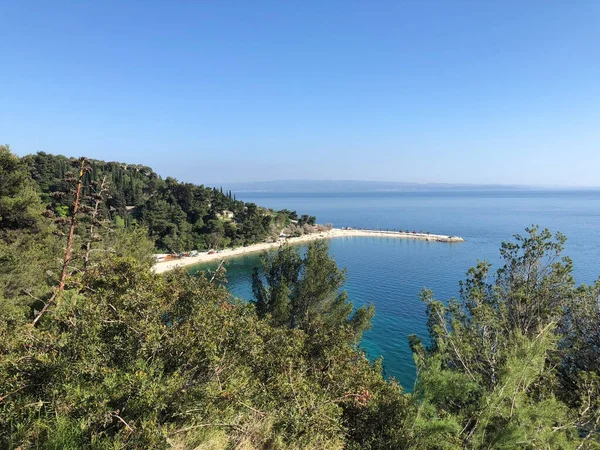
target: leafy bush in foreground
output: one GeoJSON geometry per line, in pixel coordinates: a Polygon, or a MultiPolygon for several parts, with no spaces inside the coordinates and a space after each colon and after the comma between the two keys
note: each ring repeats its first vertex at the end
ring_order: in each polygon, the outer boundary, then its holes
{"type": "MultiPolygon", "coordinates": [[[[0,446],[12,448],[25,445],[58,448],[94,447],[167,448],[170,442],[185,442],[187,446],[212,441],[255,448],[345,448],[349,438],[366,444],[377,441],[373,433],[385,436],[393,415],[383,415],[377,404],[392,409],[401,420],[406,400],[398,386],[385,383],[377,366],[371,365],[362,354],[346,344],[347,331],[343,328],[325,330],[310,337],[300,330],[273,327],[256,317],[252,304],[230,303],[228,292],[204,279],[177,272],[164,276],[155,275],[134,260],[122,257],[97,267],[72,282],[78,286],[67,291],[62,300],[34,328],[20,320],[19,326],[0,324],[0,391],[4,393],[0,413],[0,446]]],[[[393,430],[389,439],[398,439],[393,430]]]]}

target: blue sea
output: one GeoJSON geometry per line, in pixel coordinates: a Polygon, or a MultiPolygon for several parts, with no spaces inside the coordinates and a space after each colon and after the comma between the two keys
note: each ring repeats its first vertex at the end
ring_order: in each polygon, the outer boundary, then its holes
{"type": "MultiPolygon", "coordinates": [[[[412,390],[415,378],[415,369],[407,338],[412,333],[427,338],[425,307],[418,297],[424,287],[432,289],[438,299],[445,300],[458,295],[458,281],[464,279],[467,269],[485,258],[497,268],[501,263],[499,249],[501,242],[511,240],[515,233],[525,233],[525,228],[534,224],[564,233],[568,238],[564,254],[574,260],[574,275],[578,283],[592,284],[600,275],[600,191],[552,191],[444,192],[393,192],[353,194],[311,194],[237,193],[238,198],[271,208],[296,210],[301,214],[315,215],[319,223],[333,223],[336,228],[345,226],[408,229],[463,237],[466,242],[453,244],[377,237],[338,238],[330,240],[330,250],[339,266],[347,268],[348,280],[346,286],[350,300],[357,306],[374,303],[376,311],[372,329],[366,333],[361,344],[370,358],[383,357],[385,376],[397,378],[407,390],[412,390]]],[[[259,263],[256,254],[230,260],[227,268],[228,288],[237,297],[252,299],[250,270],[259,263]]],[[[196,267],[191,270],[199,270],[207,267],[196,267]]]]}

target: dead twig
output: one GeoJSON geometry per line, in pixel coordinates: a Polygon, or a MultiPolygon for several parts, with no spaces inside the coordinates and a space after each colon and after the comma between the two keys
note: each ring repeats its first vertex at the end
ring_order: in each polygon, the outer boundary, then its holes
{"type": "Polygon", "coordinates": [[[115,412],[113,412],[110,414],[114,417],[115,417],[124,424],[127,429],[131,432],[135,431],[134,430],[120,415],[115,412]]]}
{"type": "Polygon", "coordinates": [[[81,161],[76,191],[76,195],[74,203],[74,207],[72,215],[63,264],[60,282],[58,288],[39,313],[33,320],[32,324],[34,327],[49,307],[62,293],[64,289],[66,281],[73,243],[75,229],[77,221],[77,214],[79,209],[81,197],[81,191],[83,183],[83,178],[86,171],[86,159],[82,157],[81,161]]]}
{"type": "Polygon", "coordinates": [[[98,214],[99,206],[103,199],[103,196],[107,189],[106,175],[104,175],[102,182],[96,195],[95,200],[94,207],[92,212],[91,217],[89,232],[89,239],[86,245],[86,252],[84,256],[84,272],[88,267],[89,261],[92,250],[91,246],[94,236],[95,226],[98,214]]]}
{"type": "Polygon", "coordinates": [[[214,283],[213,282],[218,274],[219,274],[226,260],[222,259],[219,264],[219,265],[214,272],[214,273],[209,282],[212,283],[214,283]]]}

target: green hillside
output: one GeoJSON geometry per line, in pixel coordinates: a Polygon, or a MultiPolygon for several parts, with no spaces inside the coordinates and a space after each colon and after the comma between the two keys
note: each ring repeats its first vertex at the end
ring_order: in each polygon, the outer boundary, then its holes
{"type": "MultiPolygon", "coordinates": [[[[253,204],[237,200],[231,192],[224,192],[220,189],[179,182],[172,178],[161,179],[150,167],[122,163],[90,160],[91,169],[84,177],[84,194],[93,182],[100,183],[106,177],[106,197],[101,206],[101,216],[109,220],[114,227],[144,226],[155,243],[158,250],[176,252],[247,245],[263,241],[269,238],[276,238],[289,221],[298,219],[297,213],[289,211],[270,211],[253,204]]],[[[43,200],[57,214],[67,215],[72,199],[68,196],[55,196],[66,189],[65,180],[66,174],[73,171],[70,158],[41,153],[25,156],[23,161],[40,192],[43,200]]]]}

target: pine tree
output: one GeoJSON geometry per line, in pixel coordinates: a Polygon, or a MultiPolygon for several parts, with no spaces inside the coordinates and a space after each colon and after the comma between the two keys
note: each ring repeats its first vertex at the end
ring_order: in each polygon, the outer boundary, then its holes
{"type": "Polygon", "coordinates": [[[373,305],[354,310],[352,303],[348,302],[347,292],[341,290],[346,281],[345,270],[340,270],[335,262],[329,255],[327,241],[319,241],[309,244],[305,257],[300,256],[298,249],[288,246],[262,256],[262,273],[256,268],[253,274],[253,290],[256,300],[257,313],[262,317],[270,316],[271,321],[276,325],[302,329],[313,334],[320,329],[328,329],[342,327],[347,328],[351,342],[358,342],[363,332],[370,328],[374,310],[373,305]]]}

